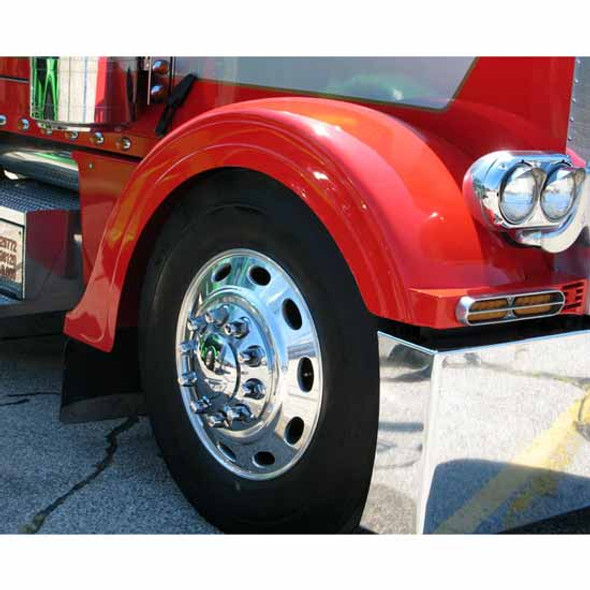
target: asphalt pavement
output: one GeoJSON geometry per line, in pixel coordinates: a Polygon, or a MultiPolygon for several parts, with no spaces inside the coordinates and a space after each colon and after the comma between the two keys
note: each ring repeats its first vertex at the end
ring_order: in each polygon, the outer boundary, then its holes
{"type": "MultiPolygon", "coordinates": [[[[218,531],[203,519],[183,497],[169,474],[155,442],[147,418],[124,419],[84,424],[64,425],[58,421],[64,339],[59,335],[0,341],[0,533],[34,533],[213,534],[218,531]]],[[[585,510],[521,529],[528,533],[590,533],[590,510],[585,510]]]]}
{"type": "Polygon", "coordinates": [[[0,347],[0,533],[152,533],[215,533],[216,529],[204,520],[183,497],[170,476],[154,440],[147,418],[108,421],[85,424],[63,425],[58,420],[61,382],[63,338],[58,336],[1,341],[0,347]]]}

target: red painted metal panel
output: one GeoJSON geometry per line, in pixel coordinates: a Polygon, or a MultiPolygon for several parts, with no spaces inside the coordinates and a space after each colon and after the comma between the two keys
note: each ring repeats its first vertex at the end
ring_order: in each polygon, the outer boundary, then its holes
{"type": "Polygon", "coordinates": [[[571,278],[554,275],[551,256],[538,250],[511,247],[501,236],[479,226],[473,219],[461,192],[461,180],[472,158],[435,135],[418,131],[377,111],[343,102],[305,98],[291,98],[240,103],[220,108],[187,123],[161,143],[135,172],[109,220],[88,288],[79,306],[68,315],[66,333],[107,351],[113,344],[119,302],[129,261],[141,232],[160,203],[185,180],[208,169],[229,166],[249,168],[273,176],[305,200],[332,235],[351,268],[369,310],[377,315],[413,324],[442,328],[458,326],[455,319],[417,304],[410,292],[440,290],[441,296],[424,300],[435,306],[448,289],[460,289],[467,293],[490,289],[524,288],[571,278]]]}
{"type": "Polygon", "coordinates": [[[0,57],[0,77],[6,77],[23,79],[28,80],[30,71],[29,64],[29,57],[0,57]]]}
{"type": "Polygon", "coordinates": [[[74,152],[73,156],[79,166],[79,174],[81,217],[83,241],[83,265],[85,281],[89,278],[97,255],[100,242],[109,216],[118,198],[122,194],[124,187],[139,162],[111,156],[113,155],[84,152],[74,152]]]}
{"type": "MultiPolygon", "coordinates": [[[[442,111],[391,104],[292,97],[294,92],[201,80],[196,82],[184,106],[176,113],[172,133],[159,143],[153,133],[162,106],[144,107],[136,124],[108,132],[96,152],[118,152],[116,141],[124,134],[133,141],[129,155],[145,158],[131,176],[124,192],[122,187],[134,165],[96,159],[101,173],[82,171],[81,196],[86,213],[85,242],[85,269],[92,272],[85,297],[67,319],[66,330],[70,335],[107,351],[112,347],[118,316],[119,304],[129,262],[143,228],[162,201],[187,178],[216,167],[241,166],[267,174],[286,185],[308,203],[336,241],[351,268],[369,309],[375,314],[414,324],[441,328],[457,326],[453,313],[458,294],[562,284],[578,277],[553,272],[553,257],[537,250],[511,247],[502,237],[474,223],[460,190],[465,169],[481,154],[500,149],[565,150],[573,65],[573,58],[484,58],[477,60],[453,100],[442,111]],[[106,228],[98,245],[102,225],[106,228]]],[[[28,113],[28,84],[0,79],[0,112],[9,116],[5,131],[17,134],[16,121],[28,113]]],[[[51,140],[90,148],[89,133],[82,133],[76,142],[67,141],[62,132],[53,132],[51,140]]],[[[24,72],[23,61],[3,66],[24,72]]],[[[27,134],[43,137],[35,124],[27,134]]],[[[85,155],[76,157],[82,165],[89,162],[85,155]]]]}

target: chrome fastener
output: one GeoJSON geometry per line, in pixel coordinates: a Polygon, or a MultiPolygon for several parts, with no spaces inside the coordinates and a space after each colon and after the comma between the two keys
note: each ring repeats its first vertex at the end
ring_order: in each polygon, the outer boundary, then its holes
{"type": "Polygon", "coordinates": [[[196,372],[192,371],[188,372],[182,374],[178,379],[178,383],[182,386],[189,387],[195,386],[198,380],[198,376],[197,376],[196,372]]]}
{"type": "Polygon", "coordinates": [[[189,330],[195,331],[200,334],[207,326],[207,321],[201,316],[191,316],[188,318],[187,325],[189,330]]]}
{"type": "Polygon", "coordinates": [[[90,140],[91,143],[95,145],[101,145],[104,143],[105,139],[102,133],[98,132],[95,132],[95,133],[91,135],[90,140]]]}
{"type": "Polygon", "coordinates": [[[157,102],[161,101],[164,97],[166,92],[166,87],[161,84],[155,84],[150,90],[150,97],[152,101],[157,102]]]}
{"type": "Polygon", "coordinates": [[[261,347],[256,345],[252,345],[238,353],[238,361],[251,367],[256,367],[260,365],[262,361],[264,355],[264,351],[261,347]]]}
{"type": "Polygon", "coordinates": [[[127,151],[131,148],[132,144],[131,140],[127,137],[122,137],[117,140],[116,144],[119,149],[123,151],[127,151]]]}
{"type": "Polygon", "coordinates": [[[181,342],[179,346],[179,352],[182,354],[189,354],[194,352],[198,347],[198,343],[194,340],[188,340],[181,342]]]}
{"type": "Polygon", "coordinates": [[[252,413],[250,409],[247,405],[243,404],[236,404],[232,406],[226,406],[223,408],[223,412],[230,427],[232,427],[233,422],[244,422],[250,420],[252,417],[252,413]]]}
{"type": "Polygon", "coordinates": [[[244,392],[244,396],[253,399],[258,400],[263,398],[265,393],[265,388],[263,384],[260,380],[256,379],[249,379],[243,384],[242,388],[244,392]]]}
{"type": "Polygon", "coordinates": [[[224,331],[228,336],[232,336],[237,338],[241,338],[247,335],[249,331],[249,324],[247,318],[243,318],[229,323],[224,326],[224,331]]]}
{"type": "Polygon", "coordinates": [[[220,412],[215,413],[207,415],[205,418],[206,423],[209,427],[216,428],[226,427],[228,424],[225,415],[220,412]]]}
{"type": "Polygon", "coordinates": [[[214,309],[208,311],[204,314],[205,320],[208,324],[213,324],[216,326],[220,326],[224,324],[227,320],[229,316],[229,311],[227,306],[221,306],[214,309]]]}
{"type": "Polygon", "coordinates": [[[155,60],[152,66],[152,69],[153,73],[160,75],[164,75],[168,74],[169,70],[169,62],[166,60],[155,60]]]}
{"type": "Polygon", "coordinates": [[[204,396],[199,399],[190,399],[189,406],[192,412],[196,414],[202,414],[206,412],[210,408],[211,404],[210,400],[205,396],[204,396]]]}

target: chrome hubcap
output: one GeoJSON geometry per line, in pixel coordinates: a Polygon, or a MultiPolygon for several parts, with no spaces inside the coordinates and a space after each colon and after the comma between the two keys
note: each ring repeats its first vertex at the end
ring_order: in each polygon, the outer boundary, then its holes
{"type": "Polygon", "coordinates": [[[249,479],[269,479],[286,472],[300,459],[313,437],[320,412],[322,391],[322,367],[319,343],[312,316],[302,295],[287,272],[270,258],[251,250],[229,250],[217,256],[204,265],[190,285],[183,302],[178,321],[176,341],[176,362],[181,395],[191,422],[202,443],[215,458],[230,471],[249,479]]]}

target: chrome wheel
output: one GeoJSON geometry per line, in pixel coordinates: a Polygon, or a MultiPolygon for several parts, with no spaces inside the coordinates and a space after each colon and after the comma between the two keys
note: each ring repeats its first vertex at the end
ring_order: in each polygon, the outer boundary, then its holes
{"type": "Polygon", "coordinates": [[[302,456],[312,439],[317,425],[322,399],[322,361],[317,333],[311,314],[303,296],[288,273],[272,259],[252,250],[229,250],[208,261],[193,279],[183,300],[176,332],[176,364],[180,389],[186,411],[200,440],[217,461],[234,473],[249,479],[271,479],[288,471],[302,456]]]}

